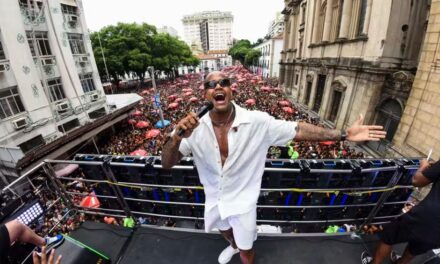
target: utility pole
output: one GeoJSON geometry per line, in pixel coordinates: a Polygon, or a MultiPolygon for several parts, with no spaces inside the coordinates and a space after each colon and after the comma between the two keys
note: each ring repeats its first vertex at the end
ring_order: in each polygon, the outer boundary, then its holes
{"type": "MultiPolygon", "coordinates": [[[[97,32],[98,38],[101,50],[102,55],[105,68],[107,79],[108,82],[110,82],[110,78],[108,70],[106,63],[106,61],[103,50],[101,42],[100,34],[98,30],[97,32]]],[[[110,84],[111,90],[112,95],[113,93],[112,84],[111,86],[110,84]]]]}
{"type": "Polygon", "coordinates": [[[156,88],[155,75],[154,67],[153,66],[149,66],[148,69],[151,69],[151,72],[149,72],[152,79],[152,82],[155,99],[154,102],[158,108],[159,110],[159,115],[161,120],[162,128],[166,127],[165,126],[162,109],[161,107],[160,96],[160,92],[158,92],[156,88]]]}

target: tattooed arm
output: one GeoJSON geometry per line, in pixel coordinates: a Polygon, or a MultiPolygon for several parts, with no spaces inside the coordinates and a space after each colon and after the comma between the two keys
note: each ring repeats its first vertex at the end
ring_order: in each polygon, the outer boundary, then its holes
{"type": "Polygon", "coordinates": [[[161,158],[162,163],[162,167],[165,169],[169,169],[176,164],[182,159],[183,155],[180,153],[179,148],[181,141],[182,140],[175,137],[171,137],[166,143],[163,147],[161,158]]]}
{"type": "Polygon", "coordinates": [[[341,131],[339,130],[329,129],[313,125],[303,122],[299,122],[296,128],[296,135],[294,139],[298,141],[333,141],[340,140],[341,138],[341,131]]]}

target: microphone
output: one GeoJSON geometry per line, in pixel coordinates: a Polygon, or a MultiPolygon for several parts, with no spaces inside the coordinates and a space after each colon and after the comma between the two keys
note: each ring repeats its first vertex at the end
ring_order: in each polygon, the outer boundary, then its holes
{"type": "MultiPolygon", "coordinates": [[[[212,102],[208,102],[208,104],[200,108],[196,114],[198,118],[200,118],[206,114],[206,113],[212,109],[213,109],[213,104],[212,102]]],[[[180,129],[177,134],[180,137],[182,137],[186,130],[180,129]]]]}

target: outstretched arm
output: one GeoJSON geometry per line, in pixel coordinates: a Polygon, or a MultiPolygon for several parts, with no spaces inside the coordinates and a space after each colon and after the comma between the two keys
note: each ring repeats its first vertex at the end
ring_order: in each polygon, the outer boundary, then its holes
{"type": "MultiPolygon", "coordinates": [[[[341,131],[333,129],[324,128],[301,122],[297,125],[297,132],[294,140],[303,141],[328,141],[341,140],[341,131]]],[[[347,129],[347,140],[355,142],[368,141],[378,141],[386,137],[386,132],[384,131],[382,126],[368,125],[363,125],[363,117],[361,116],[351,127],[347,129]]]]}

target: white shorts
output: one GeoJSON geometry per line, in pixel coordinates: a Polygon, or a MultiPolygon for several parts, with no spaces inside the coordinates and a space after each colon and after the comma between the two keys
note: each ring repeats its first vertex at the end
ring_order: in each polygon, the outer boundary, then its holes
{"type": "Polygon", "coordinates": [[[232,228],[235,242],[238,248],[242,250],[248,250],[252,249],[253,243],[257,239],[256,218],[256,208],[246,213],[238,215],[230,216],[224,219],[221,219],[219,211],[217,205],[208,212],[205,212],[205,231],[209,232],[216,228],[221,231],[225,231],[232,228]]]}

